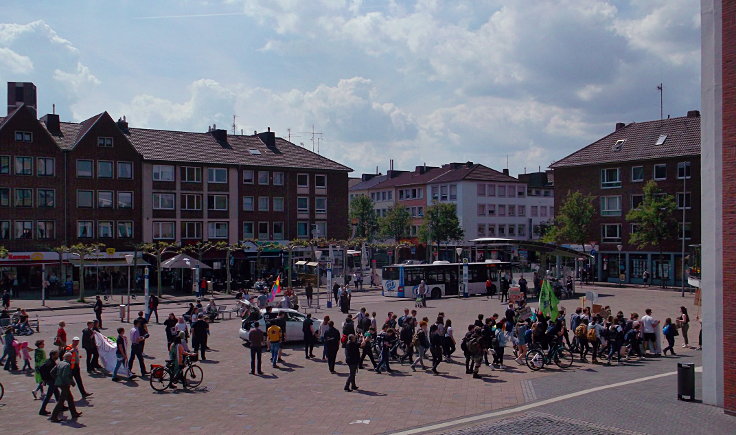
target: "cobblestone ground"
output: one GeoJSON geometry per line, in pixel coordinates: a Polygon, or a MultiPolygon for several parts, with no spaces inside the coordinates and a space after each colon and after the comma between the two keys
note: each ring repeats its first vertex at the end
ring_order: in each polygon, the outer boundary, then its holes
{"type": "MultiPolygon", "coordinates": [[[[54,424],[37,414],[40,403],[32,398],[33,378],[29,375],[0,371],[0,380],[5,386],[5,396],[0,403],[4,431],[16,433],[63,432],[80,429],[86,432],[132,433],[144,430],[165,433],[197,432],[203,430],[224,433],[302,433],[383,433],[535,402],[549,395],[550,386],[562,382],[571,389],[612,382],[620,376],[634,378],[648,374],[673,370],[674,360],[650,361],[626,367],[603,367],[576,363],[571,370],[543,370],[535,373],[508,360],[506,370],[492,371],[487,367],[482,368],[483,380],[466,376],[462,362],[440,365],[441,376],[434,376],[423,371],[412,372],[407,365],[395,365],[396,372],[391,375],[360,371],[357,380],[360,390],[350,393],[342,391],[348,367],[338,364],[336,375],[331,375],[321,360],[305,359],[300,345],[289,346],[284,353],[286,363],[275,369],[264,363],[265,376],[249,376],[249,352],[238,339],[239,321],[225,320],[212,325],[208,361],[201,362],[205,379],[202,387],[193,392],[173,391],[154,393],[145,378],[123,383],[112,383],[109,377],[91,377],[83,374],[85,387],[95,395],[76,404],[84,414],[77,422],[54,424]]],[[[680,305],[686,305],[695,314],[691,295],[681,299],[678,293],[670,291],[598,288],[602,304],[628,312],[652,307],[657,317],[675,316],[680,305]]],[[[418,315],[434,319],[440,310],[453,320],[457,334],[479,314],[503,313],[503,306],[497,299],[480,298],[431,301],[418,315]]],[[[90,308],[38,311],[41,318],[41,332],[26,339],[31,343],[40,337],[52,344],[58,320],[66,320],[68,336],[80,335],[85,322],[93,316],[90,308]]],[[[400,312],[404,307],[413,307],[411,301],[383,298],[378,291],[355,294],[352,309],[365,307],[383,319],[388,311],[400,312]]],[[[166,356],[163,326],[152,324],[145,352],[153,357],[145,363],[162,363],[166,356]]],[[[103,315],[107,335],[113,335],[120,323],[111,307],[103,315]]],[[[183,313],[184,301],[160,306],[162,319],[170,312],[183,313]]],[[[328,313],[339,324],[345,317],[335,308],[315,310],[315,315],[321,317],[328,313]]],[[[678,347],[684,360],[700,353],[678,347]]],[[[571,301],[563,301],[569,312],[576,304],[571,301]]],[[[25,307],[33,307],[34,301],[24,301],[25,307]]],[[[692,327],[695,342],[698,327],[692,327]]],[[[314,351],[321,357],[321,348],[314,351]]]]}
{"type": "Polygon", "coordinates": [[[558,417],[553,415],[535,412],[531,412],[526,415],[504,419],[490,423],[453,431],[445,433],[449,435],[505,435],[509,434],[522,435],[537,435],[541,433],[581,433],[592,435],[638,435],[640,432],[633,432],[617,428],[603,426],[579,420],[558,417]]]}

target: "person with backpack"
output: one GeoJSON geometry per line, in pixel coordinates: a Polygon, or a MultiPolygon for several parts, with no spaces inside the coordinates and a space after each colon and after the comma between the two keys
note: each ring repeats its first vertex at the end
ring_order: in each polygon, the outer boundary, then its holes
{"type": "Polygon", "coordinates": [[[443,336],[439,334],[438,330],[439,330],[438,324],[433,324],[430,329],[430,350],[432,357],[432,369],[433,374],[438,375],[437,367],[438,367],[442,360],[442,352],[443,336]]]}
{"type": "Polygon", "coordinates": [[[528,328],[527,323],[523,321],[519,321],[516,326],[515,333],[516,331],[517,347],[517,356],[515,360],[519,365],[523,365],[525,356],[527,352],[526,337],[526,333],[528,328]]]}
{"type": "Polygon", "coordinates": [[[626,360],[629,361],[633,354],[637,355],[639,360],[643,359],[640,340],[640,325],[638,322],[634,322],[632,328],[626,333],[624,338],[626,343],[629,350],[626,360]]]}
{"type": "Polygon", "coordinates": [[[570,348],[573,353],[577,350],[578,344],[577,340],[577,336],[575,332],[580,323],[581,318],[582,308],[581,307],[577,307],[574,313],[570,317],[570,329],[573,333],[573,337],[570,348]]]}
{"type": "Polygon", "coordinates": [[[497,326],[493,343],[494,353],[493,360],[493,364],[494,368],[503,368],[504,364],[503,363],[504,351],[508,340],[508,336],[506,332],[506,326],[505,322],[500,322],[497,326]]]}
{"type": "Polygon", "coordinates": [[[461,344],[460,346],[465,358],[466,374],[472,374],[472,355],[469,350],[467,346],[467,342],[472,336],[476,327],[480,328],[482,332],[482,328],[473,324],[467,326],[467,330],[465,334],[461,340],[461,344]]]}
{"type": "Polygon", "coordinates": [[[575,337],[577,341],[577,345],[580,355],[581,362],[587,362],[586,356],[588,352],[588,327],[586,323],[581,316],[579,325],[575,328],[575,337]]]}
{"type": "Polygon", "coordinates": [[[488,359],[488,354],[487,350],[492,348],[493,338],[495,335],[495,325],[494,321],[492,317],[485,318],[485,324],[482,329],[482,344],[484,352],[483,353],[484,363],[489,366],[491,365],[488,359]]]}
{"type": "Polygon", "coordinates": [[[410,316],[408,307],[404,309],[404,314],[400,317],[398,319],[397,324],[400,329],[406,321],[410,316]]]}
{"type": "Polygon", "coordinates": [[[52,371],[56,365],[59,355],[58,350],[52,350],[49,354],[49,358],[39,367],[38,374],[47,388],[46,394],[43,397],[41,407],[38,414],[44,416],[50,415],[50,412],[46,410],[48,404],[52,395],[53,395],[57,403],[60,399],[59,387],[55,386],[54,377],[52,371]]]}
{"type": "Polygon", "coordinates": [[[60,422],[59,416],[65,408],[64,404],[66,403],[74,421],[83,413],[77,412],[71,390],[71,386],[75,386],[75,382],[71,367],[71,363],[73,356],[71,352],[67,352],[64,356],[62,361],[60,362],[52,369],[51,374],[54,378],[54,385],[60,389],[60,396],[52,412],[50,421],[55,422],[60,422]]]}
{"type": "Polygon", "coordinates": [[[372,365],[374,370],[378,367],[374,357],[373,352],[373,344],[375,340],[376,336],[376,331],[374,327],[371,326],[363,333],[361,345],[362,351],[359,366],[360,370],[364,368],[364,361],[367,355],[368,356],[372,365]]]}
{"type": "Polygon", "coordinates": [[[611,324],[608,328],[608,337],[609,345],[606,365],[611,365],[611,360],[614,354],[617,354],[617,363],[620,364],[621,362],[621,349],[623,344],[624,330],[623,326],[621,325],[620,321],[616,321],[611,324]]]}
{"type": "Polygon", "coordinates": [[[469,331],[470,335],[466,342],[467,351],[471,359],[470,365],[466,371],[467,374],[472,373],[474,379],[480,379],[479,369],[482,364],[483,360],[484,349],[482,343],[483,338],[482,333],[482,329],[474,326],[472,332],[469,331]]]}
{"type": "Polygon", "coordinates": [[[603,328],[602,324],[602,318],[599,316],[595,316],[588,326],[587,335],[586,337],[592,348],[592,364],[599,364],[598,355],[600,348],[601,341],[600,341],[603,328]]]}
{"type": "MultiPolygon", "coordinates": [[[[665,318],[665,324],[663,328],[663,334],[666,340],[667,340],[668,346],[663,349],[663,353],[665,356],[668,350],[669,350],[673,356],[677,354],[674,352],[675,336],[678,335],[677,329],[673,323],[671,318],[665,318]]],[[[683,337],[685,337],[685,332],[683,329],[683,337]]]]}
{"type": "Polygon", "coordinates": [[[382,368],[389,373],[393,372],[389,365],[390,355],[391,350],[396,342],[396,337],[395,330],[389,327],[377,335],[377,339],[376,341],[380,349],[380,358],[376,369],[376,373],[380,374],[382,368]]]}
{"type": "Polygon", "coordinates": [[[415,333],[415,319],[410,316],[403,323],[403,325],[400,331],[399,338],[405,347],[405,354],[400,357],[400,363],[403,363],[407,358],[409,361],[413,361],[413,341],[415,333]]]}
{"type": "Polygon", "coordinates": [[[423,370],[427,370],[423,359],[425,352],[430,348],[430,344],[427,327],[428,327],[428,322],[422,320],[419,325],[412,339],[412,343],[417,352],[417,358],[412,362],[411,367],[412,371],[416,371],[417,364],[420,364],[423,370]]]}

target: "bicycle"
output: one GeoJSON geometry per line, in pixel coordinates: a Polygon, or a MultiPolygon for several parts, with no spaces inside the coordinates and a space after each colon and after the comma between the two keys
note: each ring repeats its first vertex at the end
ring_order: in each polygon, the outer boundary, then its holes
{"type": "Polygon", "coordinates": [[[542,348],[534,348],[529,350],[526,355],[526,364],[531,370],[536,371],[553,362],[560,368],[568,368],[572,366],[573,362],[573,354],[561,344],[556,344],[546,355],[542,348]]]}
{"type": "Polygon", "coordinates": [[[0,399],[1,401],[4,395],[4,387],[2,383],[0,383],[0,399]]]}
{"type": "Polygon", "coordinates": [[[173,388],[177,381],[181,381],[183,389],[187,390],[191,388],[196,388],[203,382],[203,370],[197,365],[193,363],[197,361],[197,356],[191,356],[185,355],[183,365],[180,369],[178,377],[173,376],[174,366],[172,360],[166,360],[166,366],[156,365],[152,365],[150,379],[149,383],[155,391],[161,392],[169,388],[173,388]]]}

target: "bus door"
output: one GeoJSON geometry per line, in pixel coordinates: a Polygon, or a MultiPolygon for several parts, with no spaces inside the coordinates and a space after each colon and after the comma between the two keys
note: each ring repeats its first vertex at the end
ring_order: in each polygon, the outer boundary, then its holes
{"type": "Polygon", "coordinates": [[[459,285],[460,268],[461,266],[453,265],[445,267],[445,295],[459,295],[459,285]]]}

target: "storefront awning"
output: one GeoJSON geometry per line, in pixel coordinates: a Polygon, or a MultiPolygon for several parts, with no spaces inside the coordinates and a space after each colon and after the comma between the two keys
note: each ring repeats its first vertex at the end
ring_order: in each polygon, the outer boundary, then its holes
{"type": "MultiPolygon", "coordinates": [[[[114,259],[112,260],[102,260],[98,261],[94,260],[86,260],[84,266],[85,268],[96,267],[124,267],[133,266],[133,264],[129,264],[123,259],[114,259]]],[[[137,267],[148,267],[152,265],[141,259],[138,259],[136,263],[137,267]]],[[[73,259],[68,262],[75,267],[80,267],[80,261],[77,259],[73,259]]]]}
{"type": "Polygon", "coordinates": [[[317,262],[309,262],[305,265],[312,267],[316,267],[320,264],[317,262]]]}
{"type": "Polygon", "coordinates": [[[297,265],[306,265],[307,263],[307,261],[298,261],[293,264],[297,265]]]}

